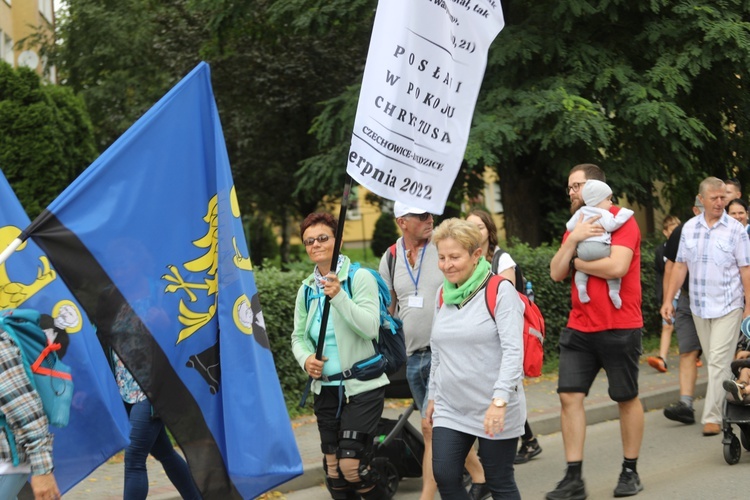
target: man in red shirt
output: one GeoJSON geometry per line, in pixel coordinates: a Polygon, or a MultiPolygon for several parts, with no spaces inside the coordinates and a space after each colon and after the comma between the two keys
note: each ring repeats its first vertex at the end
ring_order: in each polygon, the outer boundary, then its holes
{"type": "MultiPolygon", "coordinates": [[[[545,496],[549,500],[585,499],[587,494],[582,476],[582,465],[586,425],[584,400],[599,370],[605,368],[609,384],[609,396],[618,403],[624,459],[620,476],[614,492],[615,497],[634,496],[643,489],[636,467],[644,430],[644,413],[638,394],[639,358],[642,352],[641,340],[642,328],[640,268],[640,232],[634,217],[612,234],[611,253],[609,257],[588,262],[576,258],[576,247],[579,242],[590,237],[601,235],[604,231],[594,217],[583,222],[582,216],[575,228],[564,235],[562,245],[550,263],[550,274],[553,280],[561,281],[579,271],[589,274],[588,291],[591,301],[585,304],[581,303],[576,286],[571,279],[572,308],[567,325],[561,333],[559,341],[560,351],[558,391],[561,403],[561,424],[567,464],[566,475],[556,488],[545,496]],[[621,279],[622,308],[616,309],[609,298],[606,279],[621,279]]],[[[583,185],[591,179],[607,182],[603,171],[593,163],[574,166],[567,180],[572,214],[583,205],[581,193],[583,185]]],[[[615,215],[620,209],[614,205],[610,210],[615,215]]]]}

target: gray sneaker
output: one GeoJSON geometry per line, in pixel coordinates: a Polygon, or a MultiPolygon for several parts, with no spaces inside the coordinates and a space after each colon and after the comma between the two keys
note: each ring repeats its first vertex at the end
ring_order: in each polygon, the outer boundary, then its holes
{"type": "Polygon", "coordinates": [[[614,491],[614,497],[621,497],[634,496],[644,489],[637,473],[627,468],[622,471],[618,481],[618,483],[614,491]]]}
{"type": "Polygon", "coordinates": [[[694,409],[689,407],[683,401],[678,401],[667,406],[664,410],[664,416],[671,420],[687,424],[694,424],[695,420],[694,409]]]}

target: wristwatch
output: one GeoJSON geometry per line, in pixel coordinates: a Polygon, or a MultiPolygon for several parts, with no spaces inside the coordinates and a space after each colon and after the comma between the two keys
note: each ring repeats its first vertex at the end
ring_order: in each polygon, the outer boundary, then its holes
{"type": "Polygon", "coordinates": [[[503,399],[500,398],[496,398],[492,400],[492,404],[496,407],[498,408],[502,408],[506,407],[508,403],[503,399]]]}

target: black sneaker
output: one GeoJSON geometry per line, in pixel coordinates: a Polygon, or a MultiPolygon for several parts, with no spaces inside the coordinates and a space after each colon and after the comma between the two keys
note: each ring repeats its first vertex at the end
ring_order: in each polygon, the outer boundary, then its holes
{"type": "Polygon", "coordinates": [[[695,420],[694,409],[689,407],[684,402],[681,401],[674,403],[667,406],[664,410],[664,416],[669,419],[687,424],[694,424],[695,420]]]}
{"type": "Polygon", "coordinates": [[[469,498],[472,500],[483,500],[491,496],[491,492],[488,485],[485,483],[472,483],[471,487],[468,492],[469,498]]]}
{"type": "Polygon", "coordinates": [[[637,494],[644,489],[642,484],[640,481],[638,473],[626,468],[621,473],[616,487],[614,491],[614,497],[621,497],[632,496],[637,494]]]}
{"type": "Polygon", "coordinates": [[[546,494],[546,500],[585,500],[587,497],[587,493],[585,489],[585,482],[581,479],[573,479],[565,478],[559,482],[554,490],[546,494]]]}
{"type": "Polygon", "coordinates": [[[527,463],[531,459],[535,457],[540,454],[542,450],[536,438],[529,441],[522,441],[518,452],[514,460],[514,464],[522,464],[527,463]]]}

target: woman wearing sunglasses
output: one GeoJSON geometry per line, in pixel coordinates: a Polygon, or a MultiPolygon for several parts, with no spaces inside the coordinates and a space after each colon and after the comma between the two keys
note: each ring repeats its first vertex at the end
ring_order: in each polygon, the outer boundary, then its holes
{"type": "Polygon", "coordinates": [[[317,419],[326,476],[326,485],[333,499],[362,498],[366,500],[388,498],[382,487],[371,479],[374,474],[360,474],[360,462],[370,452],[376,427],[383,411],[385,391],[384,387],[389,382],[385,373],[366,381],[343,376],[354,364],[376,355],[372,340],[377,340],[380,318],[378,285],[374,277],[366,270],[357,270],[344,291],[349,274],[350,260],[341,254],[335,268],[331,269],[337,220],[328,213],[314,213],[307,216],[300,226],[300,233],[309,258],[315,265],[313,273],[304,280],[297,295],[291,344],[294,355],[300,365],[313,380],[311,389],[314,394],[314,411],[317,419]],[[321,340],[321,320],[326,296],[331,300],[326,332],[321,340]],[[323,356],[321,360],[316,359],[316,346],[324,341],[323,356]]]}

